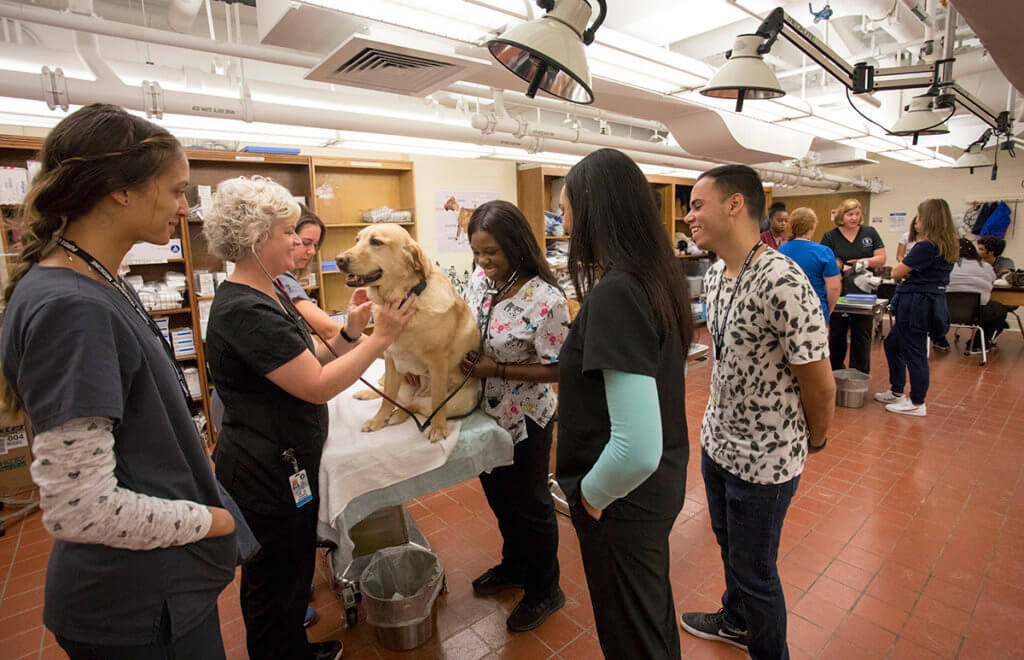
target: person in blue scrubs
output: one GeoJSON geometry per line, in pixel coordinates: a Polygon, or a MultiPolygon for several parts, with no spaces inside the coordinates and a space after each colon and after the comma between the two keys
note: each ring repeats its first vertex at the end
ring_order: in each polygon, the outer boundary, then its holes
{"type": "Polygon", "coordinates": [[[840,295],[841,289],[841,275],[834,255],[830,249],[813,241],[813,235],[817,226],[817,216],[811,208],[802,207],[793,211],[790,217],[790,227],[793,239],[779,246],[778,251],[793,260],[806,273],[813,288],[821,302],[824,318],[827,324],[840,295]]]}

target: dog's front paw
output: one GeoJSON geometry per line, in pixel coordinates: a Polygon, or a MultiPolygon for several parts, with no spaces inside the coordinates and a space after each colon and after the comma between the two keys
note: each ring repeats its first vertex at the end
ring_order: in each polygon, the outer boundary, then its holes
{"type": "Polygon", "coordinates": [[[403,423],[409,419],[409,414],[404,411],[396,409],[390,416],[387,421],[387,425],[398,425],[403,423]]]}
{"type": "Polygon", "coordinates": [[[363,424],[361,431],[366,433],[378,431],[387,425],[387,418],[385,417],[376,416],[363,424]]]}
{"type": "Polygon", "coordinates": [[[364,401],[372,400],[380,398],[380,395],[369,389],[358,391],[353,396],[354,399],[364,401]]]}
{"type": "Polygon", "coordinates": [[[435,443],[445,439],[448,433],[447,425],[442,425],[440,426],[431,426],[428,432],[428,437],[431,443],[435,443]]]}

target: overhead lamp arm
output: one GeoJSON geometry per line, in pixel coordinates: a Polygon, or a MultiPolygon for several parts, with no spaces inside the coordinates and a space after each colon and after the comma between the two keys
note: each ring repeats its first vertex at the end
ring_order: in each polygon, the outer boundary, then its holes
{"type": "Polygon", "coordinates": [[[889,90],[935,88],[936,107],[952,108],[957,103],[982,120],[998,134],[1009,134],[1011,126],[1009,112],[994,112],[953,81],[951,75],[953,57],[948,57],[931,64],[878,68],[864,62],[851,65],[832,49],[799,23],[781,7],[777,7],[764,20],[755,33],[765,39],[756,52],[762,55],[768,53],[779,37],[783,37],[852,92],[858,94],[889,90]]]}

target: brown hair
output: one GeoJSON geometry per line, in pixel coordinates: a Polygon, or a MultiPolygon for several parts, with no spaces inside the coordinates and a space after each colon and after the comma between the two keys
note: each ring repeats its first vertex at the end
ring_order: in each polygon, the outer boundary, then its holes
{"type": "Polygon", "coordinates": [[[817,222],[817,217],[814,211],[807,207],[802,207],[791,212],[789,222],[789,228],[793,238],[799,238],[812,231],[817,222]]]}
{"type": "Polygon", "coordinates": [[[944,260],[950,263],[959,262],[960,254],[959,237],[952,220],[951,211],[946,200],[939,198],[923,200],[917,207],[917,214],[921,229],[918,236],[923,240],[927,240],[935,244],[944,260]]]}
{"type": "MultiPolygon", "coordinates": [[[[139,186],[164,171],[171,159],[182,152],[181,145],[167,130],[148,121],[130,114],[120,107],[108,104],[90,104],[67,116],[49,132],[38,158],[42,166],[33,179],[22,205],[19,221],[22,231],[21,248],[14,262],[13,270],[3,296],[4,303],[9,302],[20,279],[53,248],[54,242],[71,222],[92,210],[101,199],[113,192],[139,186]]],[[[18,406],[9,384],[4,380],[0,385],[0,402],[7,410],[16,410],[18,406]]]]}
{"type": "Polygon", "coordinates": [[[863,206],[858,200],[850,198],[843,201],[841,205],[836,210],[836,214],[833,220],[837,227],[843,224],[843,218],[846,213],[855,209],[860,209],[862,213],[861,223],[863,223],[863,206]]]}

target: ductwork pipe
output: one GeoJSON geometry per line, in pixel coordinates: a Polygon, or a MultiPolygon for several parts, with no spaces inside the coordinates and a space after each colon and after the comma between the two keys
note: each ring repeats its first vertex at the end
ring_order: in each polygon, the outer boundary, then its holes
{"type": "Polygon", "coordinates": [[[186,34],[190,33],[192,27],[203,3],[203,0],[171,0],[168,9],[168,14],[167,18],[169,26],[177,32],[186,34]]]}
{"type": "MultiPolygon", "coordinates": [[[[509,117],[500,117],[494,114],[488,115],[476,114],[471,119],[471,125],[486,135],[502,133],[518,138],[529,137],[543,139],[554,150],[564,150],[564,143],[594,145],[643,154],[642,160],[649,162],[652,155],[669,159],[671,167],[701,170],[728,162],[712,158],[689,158],[680,154],[681,148],[628,138],[584,132],[576,128],[546,127],[533,127],[529,123],[509,117]]],[[[769,165],[758,165],[754,167],[767,181],[774,182],[774,176],[798,177],[801,185],[838,190],[843,184],[861,187],[863,181],[825,174],[819,168],[806,168],[773,164],[769,165]]]]}
{"type": "Polygon", "coordinates": [[[215,42],[205,38],[105,20],[101,18],[41,8],[26,4],[14,4],[0,1],[0,17],[117,38],[137,40],[157,44],[248,59],[252,60],[310,69],[319,64],[321,58],[294,53],[284,49],[261,45],[252,46],[236,43],[215,42]]]}

